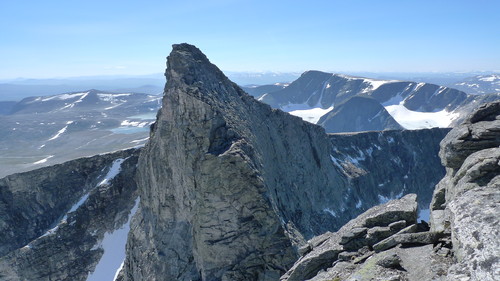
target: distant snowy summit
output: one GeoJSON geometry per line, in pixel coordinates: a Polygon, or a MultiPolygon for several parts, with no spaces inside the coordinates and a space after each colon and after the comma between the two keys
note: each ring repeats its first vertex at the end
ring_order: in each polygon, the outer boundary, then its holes
{"type": "Polygon", "coordinates": [[[274,107],[300,117],[306,121],[324,126],[328,132],[344,132],[346,128],[357,131],[394,129],[398,127],[390,119],[394,120],[405,129],[416,129],[438,127],[450,127],[460,122],[463,117],[481,104],[495,100],[500,99],[499,95],[472,96],[456,89],[428,83],[421,83],[406,81],[374,79],[315,71],[307,71],[285,88],[262,94],[258,99],[274,107]],[[335,110],[335,106],[349,103],[349,110],[335,110]],[[337,122],[353,122],[357,123],[346,126],[340,124],[332,125],[333,120],[340,120],[337,122]],[[369,102],[365,99],[349,100],[359,96],[371,97],[374,101],[369,102]],[[333,114],[337,117],[333,119],[326,116],[333,114]],[[330,120],[328,125],[323,124],[324,120],[330,120]],[[342,130],[332,129],[341,127],[345,128],[342,130]]]}
{"type": "Polygon", "coordinates": [[[97,110],[105,112],[114,109],[125,109],[140,112],[148,108],[152,108],[157,109],[159,101],[161,97],[157,95],[152,95],[136,93],[119,93],[107,92],[93,89],[86,91],[65,93],[56,95],[33,97],[29,97],[24,99],[19,102],[11,109],[10,114],[43,113],[81,110],[85,111],[92,110],[97,110]]]}
{"type": "Polygon", "coordinates": [[[450,86],[463,91],[470,94],[481,94],[496,93],[500,92],[500,74],[492,74],[488,75],[480,75],[464,79],[450,86]]]}

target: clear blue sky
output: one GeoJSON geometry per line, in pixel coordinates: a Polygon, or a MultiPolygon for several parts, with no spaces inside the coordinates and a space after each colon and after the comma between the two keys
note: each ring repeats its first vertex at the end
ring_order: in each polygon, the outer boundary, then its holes
{"type": "Polygon", "coordinates": [[[164,72],[165,59],[174,43],[186,42],[197,45],[220,69],[235,71],[300,71],[314,69],[329,71],[398,71],[403,72],[500,70],[500,0],[370,0],[318,1],[204,0],[164,1],[66,0],[1,0],[0,5],[0,79],[23,77],[38,78],[112,74],[144,74],[164,72]]]}

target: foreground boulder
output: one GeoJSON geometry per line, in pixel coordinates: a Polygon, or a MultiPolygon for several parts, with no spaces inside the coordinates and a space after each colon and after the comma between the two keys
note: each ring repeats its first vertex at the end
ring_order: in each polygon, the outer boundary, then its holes
{"type": "Polygon", "coordinates": [[[464,123],[451,131],[442,142],[440,154],[443,163],[447,169],[447,174],[436,187],[431,207],[431,228],[436,231],[440,231],[451,234],[453,245],[453,252],[458,262],[449,269],[448,280],[496,280],[500,275],[500,235],[498,230],[500,209],[500,102],[494,102],[483,106],[466,119],[464,123]]]}
{"type": "Polygon", "coordinates": [[[439,249],[446,244],[446,237],[440,233],[429,232],[425,223],[417,224],[417,203],[415,194],[410,194],[398,200],[394,200],[370,209],[348,223],[335,233],[327,233],[309,240],[306,246],[302,248],[302,255],[295,264],[280,280],[285,281],[318,280],[401,280],[423,278],[419,280],[439,279],[444,269],[436,270],[437,260],[443,259],[447,261],[440,265],[446,270],[449,258],[439,256],[434,249],[439,249]],[[435,248],[434,244],[439,245],[439,248],[435,248]]]}

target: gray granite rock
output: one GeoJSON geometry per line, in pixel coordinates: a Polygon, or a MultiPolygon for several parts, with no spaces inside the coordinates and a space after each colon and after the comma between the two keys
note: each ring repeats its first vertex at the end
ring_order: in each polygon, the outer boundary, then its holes
{"type": "Polygon", "coordinates": [[[483,106],[466,119],[464,123],[452,130],[442,141],[440,155],[447,169],[447,173],[436,188],[431,206],[431,230],[441,232],[451,233],[453,253],[458,261],[449,270],[447,280],[496,280],[500,274],[500,238],[498,230],[500,207],[500,102],[494,102],[483,106]]]}
{"type": "Polygon", "coordinates": [[[468,117],[463,123],[452,130],[443,140],[441,144],[440,156],[444,166],[452,169],[455,171],[459,169],[466,158],[471,154],[480,150],[490,148],[494,148],[500,146],[500,119],[498,118],[500,110],[500,102],[493,102],[495,103],[486,104],[482,106],[468,117]]]}
{"type": "Polygon", "coordinates": [[[387,268],[392,268],[397,269],[401,267],[401,259],[396,253],[392,253],[394,254],[387,255],[377,261],[376,264],[382,267],[387,268]]]}
{"type": "MultiPolygon", "coordinates": [[[[392,223],[404,220],[408,224],[412,224],[416,223],[417,206],[417,198],[415,194],[410,194],[398,200],[393,200],[381,205],[372,208],[350,221],[337,232],[329,234],[327,240],[312,249],[312,251],[301,257],[287,273],[281,277],[281,280],[294,281],[299,281],[313,278],[317,273],[330,267],[338,259],[338,255],[344,251],[344,246],[339,243],[343,240],[344,242],[348,239],[341,237],[358,237],[364,232],[366,227],[387,226],[392,223]]],[[[390,231],[390,227],[384,227],[387,229],[390,231]]]]}
{"type": "Polygon", "coordinates": [[[401,221],[394,222],[388,225],[391,230],[396,232],[401,230],[407,226],[407,224],[405,220],[401,220],[401,221]]]}
{"type": "Polygon", "coordinates": [[[437,242],[442,236],[443,238],[443,233],[435,232],[421,232],[419,233],[406,233],[396,234],[385,239],[374,245],[373,244],[373,248],[376,252],[380,252],[394,247],[399,244],[403,245],[408,244],[412,245],[415,244],[423,245],[428,244],[433,244],[437,242]]]}

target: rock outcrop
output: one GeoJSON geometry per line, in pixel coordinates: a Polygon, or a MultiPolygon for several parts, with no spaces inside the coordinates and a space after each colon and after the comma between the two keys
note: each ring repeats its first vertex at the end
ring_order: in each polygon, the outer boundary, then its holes
{"type": "MultiPolygon", "coordinates": [[[[0,180],[0,280],[97,280],[89,278],[105,254],[114,254],[118,258],[120,249],[102,249],[104,239],[126,223],[137,198],[136,186],[134,177],[139,150],[135,149],[80,159],[28,172],[10,175],[0,180]]],[[[119,266],[119,260],[116,267],[107,269],[113,271],[110,279],[119,266]]],[[[125,240],[123,240],[122,251],[124,257],[125,251],[125,240]]]]}
{"type": "Polygon", "coordinates": [[[500,275],[500,236],[498,231],[500,208],[500,102],[494,102],[483,106],[467,118],[463,124],[453,129],[442,141],[440,155],[441,159],[447,170],[447,174],[436,187],[431,207],[431,226],[433,230],[451,234],[453,245],[453,249],[457,262],[449,269],[448,280],[496,280],[500,275]]]}
{"type": "Polygon", "coordinates": [[[280,280],[285,281],[292,281],[313,280],[317,281],[334,280],[439,280],[448,267],[451,260],[447,251],[443,250],[438,254],[439,249],[449,245],[443,233],[430,232],[426,223],[417,223],[417,203],[415,194],[410,194],[400,199],[391,201],[381,205],[373,207],[348,223],[335,233],[328,232],[322,235],[309,240],[306,246],[302,248],[302,255],[295,264],[280,280]]]}
{"type": "Polygon", "coordinates": [[[317,123],[319,125],[325,128],[325,132],[332,133],[352,132],[371,131],[394,130],[400,130],[404,129],[387,111],[378,101],[371,97],[367,96],[355,96],[350,98],[345,102],[338,105],[331,111],[321,117],[317,123]]]}

